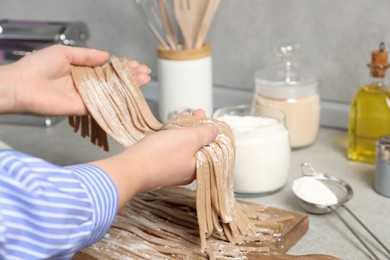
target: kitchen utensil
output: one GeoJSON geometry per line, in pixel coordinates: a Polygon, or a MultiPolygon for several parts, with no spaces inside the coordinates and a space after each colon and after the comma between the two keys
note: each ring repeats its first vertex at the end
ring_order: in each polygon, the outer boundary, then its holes
{"type": "Polygon", "coordinates": [[[164,37],[165,33],[163,30],[163,26],[155,7],[152,2],[147,1],[149,0],[136,0],[136,2],[139,7],[148,26],[161,45],[166,49],[170,49],[170,48],[164,37]]]}
{"type": "Polygon", "coordinates": [[[166,0],[158,0],[159,8],[161,15],[164,28],[166,32],[166,38],[171,49],[175,50],[176,49],[177,41],[173,29],[169,14],[167,2],[166,0]]]}
{"type": "Polygon", "coordinates": [[[204,14],[203,19],[199,27],[197,35],[195,44],[195,48],[200,48],[203,44],[208,31],[215,13],[217,9],[220,2],[220,0],[209,0],[208,3],[206,10],[204,14]]]}
{"type": "Polygon", "coordinates": [[[310,202],[302,197],[293,189],[294,193],[297,197],[302,207],[307,211],[311,213],[318,214],[323,214],[330,213],[334,212],[343,223],[359,241],[371,254],[375,259],[380,259],[367,244],[358,234],[352,227],[337,210],[338,207],[342,207],[375,239],[388,254],[390,254],[390,249],[386,247],[360,219],[344,204],[353,198],[353,191],[351,186],[340,178],[330,175],[319,173],[312,167],[307,163],[301,164],[302,172],[303,177],[310,176],[321,182],[332,191],[337,198],[337,203],[333,204],[323,205],[310,202]],[[306,172],[305,169],[310,169],[310,172],[306,172]]]}
{"type": "Polygon", "coordinates": [[[191,7],[192,7],[195,13],[194,26],[193,35],[194,45],[196,44],[195,42],[197,39],[200,27],[202,23],[208,4],[211,1],[207,0],[190,0],[191,7]]]}
{"type": "Polygon", "coordinates": [[[197,14],[195,10],[192,5],[194,3],[189,0],[173,0],[174,6],[174,12],[182,34],[183,35],[184,45],[186,49],[191,49],[193,48],[194,40],[194,35],[196,16],[197,14]]]}

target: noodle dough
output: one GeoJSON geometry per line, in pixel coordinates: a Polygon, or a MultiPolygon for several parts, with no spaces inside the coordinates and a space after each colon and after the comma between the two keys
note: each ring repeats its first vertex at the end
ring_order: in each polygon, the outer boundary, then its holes
{"type": "MultiPolygon", "coordinates": [[[[251,220],[243,210],[242,205],[235,200],[233,188],[233,176],[235,152],[234,141],[232,131],[226,123],[217,120],[185,115],[176,115],[167,124],[163,125],[154,117],[133,77],[127,65],[128,60],[124,58],[111,57],[111,62],[99,67],[88,67],[72,66],[72,74],[77,88],[92,117],[70,117],[69,121],[76,131],[81,127],[81,136],[90,136],[92,142],[108,149],[106,133],[123,146],[129,146],[151,133],[168,129],[195,126],[207,123],[217,124],[220,131],[215,141],[199,150],[196,154],[197,163],[196,168],[197,187],[196,196],[196,210],[200,241],[200,253],[211,252],[208,247],[215,248],[215,240],[207,244],[207,239],[214,236],[234,244],[239,244],[251,241],[257,241],[261,240],[255,221],[251,220]]],[[[157,240],[141,232],[139,227],[132,226],[131,230],[146,243],[162,244],[157,240]]],[[[168,214],[170,209],[160,205],[157,210],[168,214]]],[[[122,229],[125,222],[124,218],[118,218],[114,228],[120,221],[122,229]]],[[[139,212],[132,213],[125,216],[134,219],[139,212]]],[[[161,253],[162,245],[155,245],[154,248],[158,247],[161,253]]],[[[127,248],[122,248],[122,250],[130,250],[127,248]]],[[[149,228],[146,232],[152,232],[149,228]]],[[[140,243],[134,241],[128,243],[140,243]]],[[[148,210],[150,205],[146,205],[148,210]]]]}

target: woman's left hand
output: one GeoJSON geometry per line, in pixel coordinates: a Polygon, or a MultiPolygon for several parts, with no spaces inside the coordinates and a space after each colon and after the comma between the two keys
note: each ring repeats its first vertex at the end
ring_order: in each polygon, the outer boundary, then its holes
{"type": "MultiPolygon", "coordinates": [[[[58,115],[82,115],[89,114],[74,84],[71,73],[71,65],[90,66],[98,66],[104,64],[109,59],[109,53],[86,48],[74,47],[59,45],[55,45],[35,52],[11,64],[1,67],[0,72],[0,113],[30,113],[55,116],[58,115]]],[[[141,86],[149,82],[150,78],[149,76],[150,70],[147,66],[139,64],[137,61],[130,61],[129,65],[139,85],[141,86]]]]}

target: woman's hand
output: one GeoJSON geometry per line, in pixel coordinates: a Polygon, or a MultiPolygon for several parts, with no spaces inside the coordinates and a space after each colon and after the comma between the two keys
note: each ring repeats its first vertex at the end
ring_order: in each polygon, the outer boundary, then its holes
{"type": "MultiPolygon", "coordinates": [[[[44,115],[84,115],[88,113],[87,109],[78,93],[73,81],[71,74],[71,65],[90,66],[98,66],[103,64],[108,61],[109,55],[107,52],[84,48],[55,45],[35,52],[23,58],[18,61],[0,68],[0,113],[32,113],[44,115]]],[[[137,79],[139,85],[143,85],[150,81],[149,74],[150,70],[147,66],[141,65],[135,61],[130,61],[129,65],[137,79]]]]}
{"type": "MultiPolygon", "coordinates": [[[[103,169],[110,175],[117,187],[119,192],[119,207],[125,206],[126,202],[139,193],[159,188],[188,184],[194,180],[195,176],[195,164],[196,166],[195,154],[200,148],[212,142],[216,138],[218,131],[217,127],[211,123],[199,126],[164,130],[147,136],[138,142],[128,148],[123,152],[110,158],[90,163],[103,169]]],[[[193,114],[199,116],[205,115],[202,110],[197,110],[193,114]]]]}

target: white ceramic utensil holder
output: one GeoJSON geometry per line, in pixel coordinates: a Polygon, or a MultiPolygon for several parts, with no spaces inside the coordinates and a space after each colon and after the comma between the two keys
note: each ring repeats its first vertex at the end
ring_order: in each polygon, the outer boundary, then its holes
{"type": "Polygon", "coordinates": [[[159,46],[158,51],[158,71],[159,93],[159,117],[162,122],[168,121],[171,116],[185,111],[189,111],[200,108],[205,110],[207,116],[211,117],[213,110],[213,101],[212,93],[213,89],[211,48],[209,44],[205,44],[202,48],[186,50],[168,50],[164,49],[159,46]]]}

